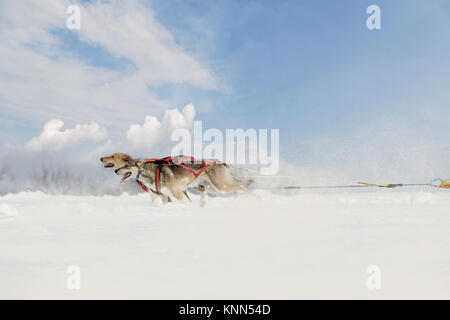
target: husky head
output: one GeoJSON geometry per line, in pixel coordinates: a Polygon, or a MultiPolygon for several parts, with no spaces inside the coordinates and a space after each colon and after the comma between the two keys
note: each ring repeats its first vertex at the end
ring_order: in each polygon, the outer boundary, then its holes
{"type": "Polygon", "coordinates": [[[124,182],[130,179],[136,179],[138,173],[144,162],[139,160],[129,160],[125,165],[115,170],[115,173],[122,176],[121,182],[124,182]]]}
{"type": "Polygon", "coordinates": [[[115,153],[110,156],[108,156],[100,158],[100,160],[104,165],[105,168],[120,168],[124,166],[130,161],[132,160],[132,157],[126,154],[122,153],[115,153]]]}

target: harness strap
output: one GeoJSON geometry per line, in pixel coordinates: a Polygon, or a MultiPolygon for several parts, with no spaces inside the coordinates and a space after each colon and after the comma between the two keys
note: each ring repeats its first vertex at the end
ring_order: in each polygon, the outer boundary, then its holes
{"type": "MultiPolygon", "coordinates": [[[[196,171],[183,164],[186,162],[175,163],[171,160],[177,156],[172,156],[159,159],[157,158],[147,159],[144,164],[142,169],[139,170],[136,177],[136,181],[143,191],[149,192],[149,188],[146,187],[139,179],[140,176],[145,168],[146,163],[156,163],[157,165],[155,173],[155,189],[154,193],[161,194],[160,189],[160,175],[162,166],[169,165],[173,165],[180,166],[194,175],[194,178],[188,185],[190,184],[208,168],[212,163],[208,161],[203,160],[202,162],[204,165],[200,170],[196,171]]],[[[190,158],[191,162],[195,162],[197,160],[192,156],[188,158],[190,158]]]]}
{"type": "Polygon", "coordinates": [[[148,192],[149,192],[149,190],[141,181],[137,180],[138,185],[140,186],[143,191],[148,192]]]}
{"type": "Polygon", "coordinates": [[[172,160],[177,157],[180,156],[185,158],[189,158],[191,162],[195,162],[196,160],[195,158],[191,156],[178,155],[176,156],[169,156],[161,159],[161,160],[165,160],[167,162],[171,164],[177,164],[175,165],[181,164],[186,162],[184,161],[183,161],[179,163],[174,163],[172,160]]]}
{"type": "Polygon", "coordinates": [[[204,172],[210,165],[210,163],[206,162],[206,164],[198,171],[196,171],[188,167],[183,164],[176,164],[179,166],[185,169],[194,175],[196,178],[204,172]]]}
{"type": "Polygon", "coordinates": [[[156,192],[157,194],[161,194],[160,191],[159,184],[160,186],[160,176],[161,166],[159,166],[161,165],[157,166],[156,171],[155,184],[156,192]]]}
{"type": "Polygon", "coordinates": [[[185,163],[186,161],[177,162],[173,162],[173,159],[177,157],[189,158],[190,162],[196,162],[196,160],[194,157],[190,156],[176,155],[178,156],[170,156],[162,158],[151,158],[146,160],[145,162],[148,163],[166,164],[170,164],[179,165],[185,163]]]}
{"type": "MultiPolygon", "coordinates": [[[[144,183],[142,183],[139,179],[140,176],[144,170],[141,168],[138,172],[137,176],[136,177],[136,181],[141,188],[144,192],[149,192],[150,189],[146,187],[144,183]]],[[[145,170],[145,166],[147,162],[146,162],[143,167],[145,170]]]]}

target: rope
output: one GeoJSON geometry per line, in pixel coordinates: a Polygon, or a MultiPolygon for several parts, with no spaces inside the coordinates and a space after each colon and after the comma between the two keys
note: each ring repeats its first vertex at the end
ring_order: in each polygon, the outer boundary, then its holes
{"type": "Polygon", "coordinates": [[[287,190],[306,189],[329,189],[334,188],[332,189],[339,188],[356,188],[367,187],[363,185],[328,185],[326,186],[287,186],[275,188],[259,188],[257,189],[270,190],[287,190]]]}
{"type": "Polygon", "coordinates": [[[349,188],[358,188],[371,187],[394,188],[400,187],[421,186],[428,186],[440,188],[450,188],[450,180],[437,179],[433,179],[430,183],[420,183],[398,184],[377,184],[358,182],[358,184],[344,185],[335,185],[313,186],[288,186],[273,188],[266,188],[262,187],[257,189],[270,190],[286,190],[309,189],[326,189],[349,188]]]}
{"type": "MultiPolygon", "coordinates": [[[[394,188],[399,187],[422,186],[428,186],[442,188],[450,188],[450,179],[442,179],[438,178],[433,180],[429,183],[420,183],[398,184],[375,184],[358,182],[358,185],[336,185],[314,186],[290,186],[278,188],[264,188],[267,189],[310,189],[333,188],[343,188],[366,187],[377,187],[394,188]]],[[[243,178],[291,178],[289,179],[298,178],[305,178],[301,176],[289,175],[259,175],[259,171],[254,169],[244,168],[232,165],[228,165],[230,168],[250,172],[257,173],[258,175],[236,175],[236,177],[243,178]]],[[[325,180],[324,178],[319,180],[325,180]]]]}

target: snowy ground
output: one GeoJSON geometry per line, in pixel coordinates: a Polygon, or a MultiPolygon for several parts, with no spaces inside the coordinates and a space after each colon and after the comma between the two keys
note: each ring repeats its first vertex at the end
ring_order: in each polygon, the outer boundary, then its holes
{"type": "Polygon", "coordinates": [[[449,190],[427,189],[390,190],[364,189],[357,192],[300,192],[289,196],[260,192],[261,199],[249,197],[229,198],[208,198],[206,208],[199,209],[197,196],[192,207],[174,203],[166,207],[151,207],[147,194],[97,197],[54,196],[36,192],[13,194],[0,197],[0,298],[193,298],[269,298],[450,298],[450,194],[449,190]],[[81,269],[81,290],[68,290],[66,286],[68,265],[78,265],[81,269]],[[381,290],[371,290],[366,287],[368,265],[378,265],[381,269],[381,290]]]}

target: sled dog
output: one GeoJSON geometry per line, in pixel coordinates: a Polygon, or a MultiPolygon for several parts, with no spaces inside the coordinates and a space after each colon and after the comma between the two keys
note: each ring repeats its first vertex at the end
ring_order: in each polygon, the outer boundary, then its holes
{"type": "Polygon", "coordinates": [[[204,207],[206,186],[210,186],[213,191],[218,192],[243,192],[252,193],[247,187],[252,181],[239,181],[232,175],[227,166],[223,163],[206,160],[191,162],[180,162],[179,164],[165,163],[149,160],[145,161],[138,159],[127,160],[125,165],[115,170],[115,173],[122,176],[122,181],[133,179],[142,185],[152,193],[152,203],[158,196],[173,197],[184,203],[192,203],[187,193],[187,187],[197,187],[200,192],[200,205],[204,207]]]}

